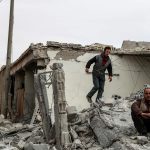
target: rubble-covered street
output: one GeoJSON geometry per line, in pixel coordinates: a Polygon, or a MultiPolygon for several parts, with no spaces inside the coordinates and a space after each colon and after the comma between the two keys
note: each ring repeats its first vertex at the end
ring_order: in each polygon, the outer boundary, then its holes
{"type": "MultiPolygon", "coordinates": [[[[108,150],[148,150],[150,145],[150,139],[149,135],[147,136],[139,136],[134,127],[131,119],[130,110],[131,104],[133,103],[133,99],[143,94],[141,89],[140,92],[134,93],[131,94],[131,97],[127,97],[126,99],[122,98],[118,95],[113,95],[110,103],[103,101],[102,106],[94,103],[87,109],[82,110],[81,112],[77,112],[75,106],[71,106],[67,108],[67,113],[68,123],[70,138],[70,143],[67,144],[65,149],[72,149],[70,150],[76,149],[103,150],[101,149],[108,150]]],[[[5,118],[1,114],[0,119],[0,150],[15,150],[19,149],[30,150],[56,150],[55,143],[55,136],[47,145],[43,135],[42,124],[40,116],[37,116],[33,125],[29,124],[13,123],[8,120],[3,119],[5,118]]]]}

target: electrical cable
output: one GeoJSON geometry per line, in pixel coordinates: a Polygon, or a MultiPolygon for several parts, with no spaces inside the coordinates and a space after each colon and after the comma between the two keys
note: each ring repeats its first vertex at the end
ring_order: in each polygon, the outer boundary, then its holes
{"type": "MultiPolygon", "coordinates": [[[[125,65],[122,65],[114,64],[112,65],[118,68],[118,66],[120,70],[128,71],[137,72],[143,72],[139,70],[128,69],[124,69],[124,67],[128,67],[129,69],[129,64],[125,65]]],[[[115,61],[119,59],[120,58],[116,59],[115,61]]],[[[114,62],[113,60],[112,62],[114,62]]],[[[136,67],[135,66],[135,68],[136,68],[136,67]]]]}
{"type": "MultiPolygon", "coordinates": [[[[130,72],[130,75],[133,83],[134,85],[134,81],[131,70],[130,72]]],[[[129,64],[127,59],[127,61],[128,67],[130,71],[131,69],[129,64]]]]}
{"type": "MultiPolygon", "coordinates": [[[[127,65],[129,69],[118,68],[121,70],[128,71],[129,71],[131,76],[132,81],[134,85],[133,90],[132,88],[132,92],[133,92],[137,84],[138,80],[140,76],[140,73],[144,71],[136,70],[138,71],[131,69],[131,64],[130,66],[128,62],[127,61],[127,65]],[[138,75],[135,82],[134,81],[134,76],[133,78],[132,72],[137,72],[138,74],[138,75]]],[[[117,67],[121,67],[120,66],[113,64],[117,67]]],[[[117,88],[118,91],[122,86],[119,86],[121,87],[117,88]]],[[[123,67],[123,66],[122,65],[122,67],[123,67]]],[[[135,68],[136,68],[136,67],[135,66],[135,68]]]]}
{"type": "Polygon", "coordinates": [[[144,66],[145,66],[140,59],[138,55],[136,58],[136,59],[138,63],[144,72],[146,76],[150,79],[150,77],[148,73],[147,72],[146,70],[145,72],[144,66]]]}
{"type": "Polygon", "coordinates": [[[120,59],[120,57],[117,58],[111,62],[114,62],[120,59]]]}
{"type": "MultiPolygon", "coordinates": [[[[137,85],[139,77],[140,77],[140,72],[141,72],[143,71],[139,71],[136,79],[135,82],[134,86],[131,93],[133,93],[133,92],[135,89],[137,85]]],[[[135,69],[136,67],[136,66],[133,62],[134,66],[135,69]]]]}
{"type": "Polygon", "coordinates": [[[139,72],[135,83],[131,93],[133,93],[133,92],[135,89],[138,82],[138,80],[140,76],[140,72],[139,72]]]}
{"type": "Polygon", "coordinates": [[[113,68],[117,68],[117,69],[125,71],[140,72],[141,72],[143,71],[137,70],[132,70],[120,68],[122,67],[124,66],[112,65],[116,67],[113,68]],[[119,68],[118,68],[118,67],[119,67],[119,68]]]}

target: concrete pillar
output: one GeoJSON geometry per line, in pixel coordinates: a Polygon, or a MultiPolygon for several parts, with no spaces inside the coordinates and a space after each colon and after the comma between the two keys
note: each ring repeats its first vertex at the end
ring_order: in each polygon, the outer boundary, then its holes
{"type": "Polygon", "coordinates": [[[25,70],[25,87],[24,102],[24,119],[27,123],[30,122],[31,119],[34,111],[35,105],[35,98],[34,83],[34,75],[33,71],[28,69],[29,70],[25,70]]]}
{"type": "Polygon", "coordinates": [[[68,129],[68,125],[66,109],[66,105],[65,90],[65,76],[64,72],[62,68],[63,65],[60,63],[54,63],[52,67],[53,71],[52,78],[53,91],[54,99],[54,107],[55,121],[56,139],[56,145],[58,150],[61,150],[67,147],[67,146],[70,142],[68,129]]]}

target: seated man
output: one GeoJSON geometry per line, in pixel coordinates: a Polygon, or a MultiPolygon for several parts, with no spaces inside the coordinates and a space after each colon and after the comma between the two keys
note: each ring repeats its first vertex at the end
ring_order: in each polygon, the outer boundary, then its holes
{"type": "Polygon", "coordinates": [[[140,99],[133,103],[131,107],[131,113],[135,128],[136,128],[140,135],[147,135],[148,132],[150,132],[150,87],[146,88],[144,90],[144,98],[142,99],[140,99]]]}

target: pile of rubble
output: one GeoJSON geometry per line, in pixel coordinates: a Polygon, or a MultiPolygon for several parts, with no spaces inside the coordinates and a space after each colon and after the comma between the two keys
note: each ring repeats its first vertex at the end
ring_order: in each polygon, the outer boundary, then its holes
{"type": "MultiPolygon", "coordinates": [[[[71,143],[68,143],[68,149],[74,150],[76,149],[80,150],[84,149],[93,150],[148,150],[150,145],[150,139],[144,136],[138,136],[138,135],[134,127],[131,119],[130,112],[131,101],[125,100],[120,97],[114,101],[112,105],[105,105],[105,101],[103,107],[99,107],[98,105],[92,105],[90,108],[83,110],[79,114],[76,110],[74,106],[71,106],[67,108],[69,130],[71,143]]],[[[31,125],[25,125],[18,123],[11,123],[10,121],[6,120],[1,116],[0,121],[0,149],[5,150],[5,149],[10,150],[24,149],[25,150],[52,150],[56,149],[55,144],[55,140],[49,144],[46,144],[43,133],[42,126],[41,128],[42,123],[31,125]]]]}
{"type": "MultiPolygon", "coordinates": [[[[97,103],[93,103],[89,108],[85,109],[80,112],[77,111],[75,106],[68,106],[66,110],[67,114],[68,124],[68,129],[70,138],[69,142],[64,149],[73,150],[86,150],[84,149],[93,150],[148,150],[150,145],[150,136],[139,136],[134,127],[131,117],[130,113],[131,105],[133,101],[125,99],[118,95],[113,95],[111,100],[109,103],[104,100],[102,103],[103,106],[98,105],[97,103]]],[[[42,126],[42,122],[39,118],[41,117],[35,117],[39,120],[36,120],[35,124],[30,124],[13,123],[9,121],[4,119],[3,114],[0,117],[0,150],[22,150],[20,149],[28,150],[55,150],[57,149],[56,145],[55,128],[54,124],[50,134],[51,134],[52,140],[47,143],[44,134],[42,126]]],[[[150,85],[146,85],[143,87],[147,87],[150,85]]]]}
{"type": "Polygon", "coordinates": [[[124,40],[122,44],[122,47],[120,48],[127,50],[129,49],[134,50],[138,50],[136,51],[141,50],[141,51],[144,50],[150,50],[150,42],[146,42],[142,41],[140,42],[134,41],[124,40]]]}
{"type": "Polygon", "coordinates": [[[0,149],[3,150],[19,150],[24,148],[26,150],[30,150],[29,146],[30,147],[32,147],[37,146],[35,144],[40,144],[40,146],[38,145],[39,149],[41,147],[48,147],[50,146],[45,143],[44,135],[43,137],[42,123],[31,125],[27,124],[23,125],[22,123],[13,123],[8,120],[4,119],[3,115],[1,115],[0,118],[0,149]],[[33,145],[35,146],[32,146],[33,145]]]}
{"type": "Polygon", "coordinates": [[[131,96],[127,98],[132,101],[140,99],[142,99],[144,94],[144,89],[148,87],[150,87],[150,85],[148,84],[144,84],[144,88],[139,90],[135,93],[131,93],[130,95],[131,96]]]}
{"type": "Polygon", "coordinates": [[[81,44],[66,43],[62,43],[51,41],[47,41],[47,47],[52,48],[64,50],[63,49],[77,50],[88,51],[97,51],[101,50],[101,51],[105,48],[103,47],[110,46],[113,51],[116,49],[116,48],[111,45],[107,45],[98,43],[96,43],[89,45],[82,46],[81,44]]]}

